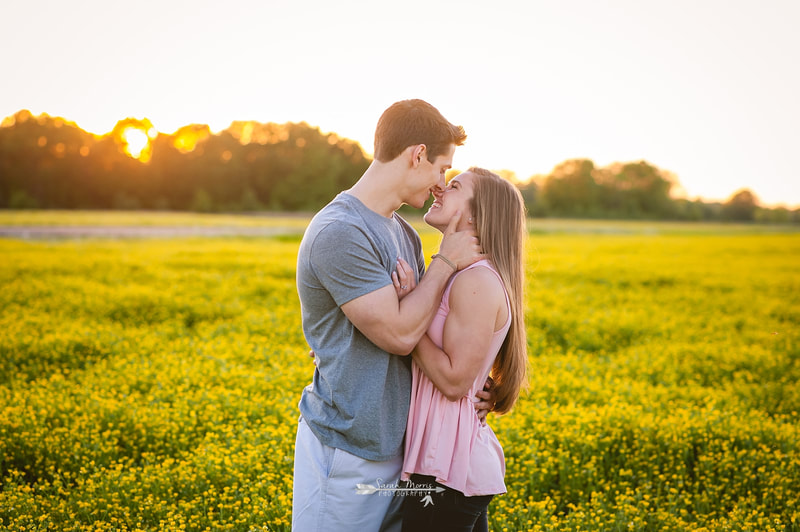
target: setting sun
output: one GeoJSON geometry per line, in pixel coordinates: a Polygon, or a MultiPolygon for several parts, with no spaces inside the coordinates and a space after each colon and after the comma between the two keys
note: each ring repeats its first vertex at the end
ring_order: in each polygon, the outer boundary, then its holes
{"type": "Polygon", "coordinates": [[[149,161],[151,156],[151,146],[152,140],[158,136],[158,132],[147,117],[143,119],[127,118],[118,122],[112,131],[111,135],[119,145],[122,151],[131,157],[145,163],[149,161]]]}
{"type": "Polygon", "coordinates": [[[143,151],[148,145],[150,140],[146,132],[136,127],[128,127],[122,132],[122,137],[126,145],[126,150],[129,155],[140,160],[143,151]]]}

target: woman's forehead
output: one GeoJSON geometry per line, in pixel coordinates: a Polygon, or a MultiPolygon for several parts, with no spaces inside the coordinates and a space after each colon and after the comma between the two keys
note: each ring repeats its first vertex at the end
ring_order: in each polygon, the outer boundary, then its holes
{"type": "Polygon", "coordinates": [[[463,184],[471,184],[471,182],[474,177],[473,173],[467,172],[463,172],[451,178],[450,182],[457,181],[463,184]]]}

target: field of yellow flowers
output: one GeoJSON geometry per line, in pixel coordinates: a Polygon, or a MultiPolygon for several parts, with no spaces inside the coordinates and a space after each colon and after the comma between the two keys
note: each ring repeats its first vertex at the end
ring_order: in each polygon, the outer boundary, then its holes
{"type": "MultiPolygon", "coordinates": [[[[151,239],[0,240],[0,529],[96,531],[175,530],[289,531],[291,518],[292,461],[299,395],[314,370],[301,332],[294,276],[299,234],[295,229],[283,236],[151,239]]],[[[527,316],[530,363],[530,386],[512,413],[489,419],[506,451],[508,494],[493,499],[489,523],[494,531],[800,530],[800,233],[714,226],[533,223],[528,252],[527,316]]],[[[428,256],[436,250],[438,235],[420,227],[428,256]]]]}

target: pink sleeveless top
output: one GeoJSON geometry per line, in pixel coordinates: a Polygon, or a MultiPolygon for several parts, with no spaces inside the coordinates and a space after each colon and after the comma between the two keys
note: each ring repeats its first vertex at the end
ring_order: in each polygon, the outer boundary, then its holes
{"type": "MultiPolygon", "coordinates": [[[[472,400],[476,392],[482,389],[511,324],[511,311],[506,292],[506,302],[508,306],[508,319],[501,329],[495,332],[481,370],[466,395],[458,401],[449,401],[415,363],[412,363],[412,388],[410,408],[405,437],[405,451],[402,478],[407,481],[412,473],[435,476],[438,482],[469,496],[501,494],[507,492],[504,484],[505,464],[503,450],[491,428],[479,421],[472,400]]],[[[432,341],[441,349],[445,319],[449,312],[449,296],[453,281],[460,271],[452,276],[446,288],[436,315],[427,332],[432,341]]],[[[461,271],[477,267],[488,267],[500,279],[499,275],[488,261],[482,260],[461,271]]]]}

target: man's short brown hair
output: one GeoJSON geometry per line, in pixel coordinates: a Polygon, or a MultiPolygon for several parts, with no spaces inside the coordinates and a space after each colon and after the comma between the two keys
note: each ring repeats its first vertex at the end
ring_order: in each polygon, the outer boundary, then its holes
{"type": "Polygon", "coordinates": [[[375,133],[374,150],[374,158],[381,162],[389,162],[401,154],[410,145],[426,144],[428,162],[434,162],[438,156],[446,153],[450,145],[460,146],[464,143],[466,136],[463,127],[454,125],[444,118],[436,108],[421,99],[397,101],[384,111],[378,122],[375,133]]]}

